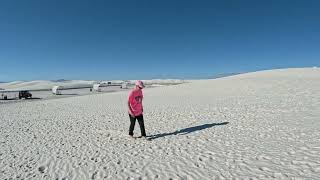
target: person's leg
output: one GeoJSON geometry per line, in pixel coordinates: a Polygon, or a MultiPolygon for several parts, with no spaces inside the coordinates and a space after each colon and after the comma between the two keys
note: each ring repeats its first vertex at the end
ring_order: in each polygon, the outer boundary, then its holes
{"type": "Polygon", "coordinates": [[[141,132],[141,136],[146,136],[145,128],[144,124],[144,120],[143,115],[139,115],[141,116],[137,116],[138,124],[139,122],[141,132]]]}
{"type": "Polygon", "coordinates": [[[130,120],[129,135],[132,136],[133,136],[133,133],[135,124],[136,118],[131,116],[130,114],[129,116],[130,120]]]}

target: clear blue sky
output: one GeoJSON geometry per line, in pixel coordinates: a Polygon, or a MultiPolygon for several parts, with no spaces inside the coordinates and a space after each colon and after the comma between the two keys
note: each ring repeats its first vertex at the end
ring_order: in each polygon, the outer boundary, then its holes
{"type": "Polygon", "coordinates": [[[293,67],[308,67],[320,65],[320,0],[221,0],[217,1],[187,0],[0,0],[0,81],[48,79],[133,79],[205,77],[223,73],[254,71],[265,69],[293,67]]]}

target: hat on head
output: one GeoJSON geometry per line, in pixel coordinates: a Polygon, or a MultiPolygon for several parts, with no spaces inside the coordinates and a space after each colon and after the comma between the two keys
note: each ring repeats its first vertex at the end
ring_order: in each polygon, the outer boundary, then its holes
{"type": "Polygon", "coordinates": [[[141,88],[144,88],[145,87],[144,83],[140,80],[136,81],[135,85],[141,88]]]}

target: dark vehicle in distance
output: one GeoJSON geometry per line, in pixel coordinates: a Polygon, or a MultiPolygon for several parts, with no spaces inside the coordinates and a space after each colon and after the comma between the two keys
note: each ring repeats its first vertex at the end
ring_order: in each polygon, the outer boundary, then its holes
{"type": "Polygon", "coordinates": [[[1,99],[7,100],[7,95],[1,94],[1,99]]]}
{"type": "Polygon", "coordinates": [[[24,99],[32,98],[32,94],[28,91],[19,91],[19,99],[26,98],[24,99]]]}

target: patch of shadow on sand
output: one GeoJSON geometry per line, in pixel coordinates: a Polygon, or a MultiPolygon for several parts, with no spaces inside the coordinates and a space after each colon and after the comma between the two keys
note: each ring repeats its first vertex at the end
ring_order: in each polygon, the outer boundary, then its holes
{"type": "Polygon", "coordinates": [[[33,97],[31,98],[24,99],[27,100],[38,100],[43,98],[33,97]]]}
{"type": "Polygon", "coordinates": [[[59,96],[78,96],[80,94],[74,93],[63,93],[59,94],[59,96]]]}
{"type": "Polygon", "coordinates": [[[217,123],[205,124],[197,126],[186,128],[173,132],[169,133],[164,133],[148,136],[148,139],[152,140],[155,139],[167,136],[176,135],[185,135],[196,131],[200,131],[206,129],[216,126],[226,125],[230,123],[228,122],[224,122],[220,123],[217,123]]]}

